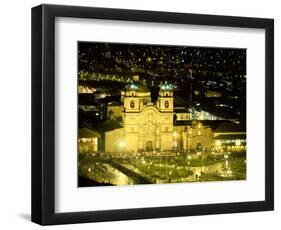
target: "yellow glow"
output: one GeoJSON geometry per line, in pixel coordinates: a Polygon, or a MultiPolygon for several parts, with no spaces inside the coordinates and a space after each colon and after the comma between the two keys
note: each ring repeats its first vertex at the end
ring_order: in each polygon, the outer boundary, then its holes
{"type": "Polygon", "coordinates": [[[221,146],[221,141],[220,140],[216,140],[215,143],[216,146],[221,146]]]}
{"type": "Polygon", "coordinates": [[[123,140],[119,142],[119,147],[121,147],[121,148],[126,146],[126,141],[123,140]]]}
{"type": "Polygon", "coordinates": [[[240,146],[241,144],[241,140],[239,139],[238,138],[235,142],[236,146],[240,146]]]}

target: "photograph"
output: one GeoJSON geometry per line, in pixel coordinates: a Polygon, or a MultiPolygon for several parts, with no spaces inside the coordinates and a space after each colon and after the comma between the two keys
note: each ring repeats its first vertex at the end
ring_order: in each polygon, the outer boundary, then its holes
{"type": "Polygon", "coordinates": [[[77,47],[78,69],[78,126],[77,142],[78,187],[151,184],[182,183],[239,180],[246,180],[246,154],[247,150],[246,131],[246,49],[242,48],[184,46],[166,45],[111,43],[103,42],[78,41],[77,47]]]}

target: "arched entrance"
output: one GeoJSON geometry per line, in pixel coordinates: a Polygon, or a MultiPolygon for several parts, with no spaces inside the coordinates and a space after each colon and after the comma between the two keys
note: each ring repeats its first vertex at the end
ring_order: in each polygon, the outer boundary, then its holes
{"type": "Polygon", "coordinates": [[[153,149],[153,144],[152,140],[148,140],[147,142],[146,140],[146,150],[150,150],[153,149]]]}
{"type": "Polygon", "coordinates": [[[202,146],[201,142],[198,142],[196,148],[197,151],[201,152],[203,150],[203,146],[202,146]]]}

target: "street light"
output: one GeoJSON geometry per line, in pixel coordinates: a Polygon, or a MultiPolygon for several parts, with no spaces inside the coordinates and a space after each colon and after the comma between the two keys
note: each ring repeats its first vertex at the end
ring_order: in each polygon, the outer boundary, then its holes
{"type": "Polygon", "coordinates": [[[188,155],[187,157],[188,161],[189,171],[190,174],[190,160],[192,159],[191,155],[188,155]]]}
{"type": "Polygon", "coordinates": [[[229,151],[228,153],[224,155],[225,161],[225,167],[224,172],[225,170],[225,176],[229,177],[233,174],[232,173],[231,169],[229,165],[229,160],[228,160],[230,153],[229,151]]]}

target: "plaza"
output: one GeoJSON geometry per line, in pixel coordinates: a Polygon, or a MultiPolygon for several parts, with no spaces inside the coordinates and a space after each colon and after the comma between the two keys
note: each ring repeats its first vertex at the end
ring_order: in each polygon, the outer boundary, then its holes
{"type": "Polygon", "coordinates": [[[150,184],[174,183],[193,182],[215,181],[236,180],[246,180],[246,156],[245,152],[240,152],[221,154],[210,153],[206,152],[202,153],[166,152],[153,152],[132,153],[125,155],[114,154],[114,157],[106,155],[102,156],[98,154],[84,154],[79,156],[79,175],[89,178],[100,183],[105,183],[115,185],[150,184]]]}

